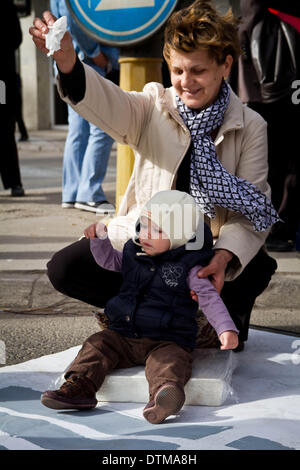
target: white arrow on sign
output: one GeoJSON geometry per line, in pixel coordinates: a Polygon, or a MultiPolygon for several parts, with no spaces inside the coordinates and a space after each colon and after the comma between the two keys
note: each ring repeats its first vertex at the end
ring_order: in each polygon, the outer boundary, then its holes
{"type": "Polygon", "coordinates": [[[101,0],[95,9],[95,11],[104,10],[112,10],[127,9],[132,8],[151,7],[155,6],[155,0],[101,0]]]}

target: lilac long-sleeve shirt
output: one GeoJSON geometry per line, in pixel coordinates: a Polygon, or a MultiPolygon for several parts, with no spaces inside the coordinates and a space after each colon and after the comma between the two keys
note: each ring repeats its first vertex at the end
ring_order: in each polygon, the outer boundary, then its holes
{"type": "MultiPolygon", "coordinates": [[[[189,272],[187,279],[188,287],[195,292],[198,297],[198,302],[201,309],[209,322],[215,330],[218,336],[225,331],[233,331],[239,333],[223,301],[215,288],[207,278],[198,278],[197,273],[201,267],[200,265],[195,265],[189,272]]],[[[122,252],[114,249],[108,237],[102,239],[98,238],[90,239],[90,247],[93,256],[98,265],[108,270],[121,272],[122,268],[122,260],[123,256],[122,252]]]]}

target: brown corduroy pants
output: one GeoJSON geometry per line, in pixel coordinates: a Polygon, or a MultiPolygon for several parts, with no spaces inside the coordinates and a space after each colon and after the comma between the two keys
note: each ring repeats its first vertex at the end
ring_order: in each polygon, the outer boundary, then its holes
{"type": "Polygon", "coordinates": [[[192,352],[187,348],[182,347],[173,342],[167,341],[154,340],[149,338],[141,338],[135,339],[122,336],[118,333],[109,329],[105,329],[94,334],[87,339],[71,364],[65,374],[65,378],[69,377],[73,373],[86,376],[92,381],[99,390],[107,374],[111,372],[113,369],[133,367],[139,365],[145,365],[145,373],[149,386],[149,399],[152,400],[158,388],[167,382],[174,382],[182,388],[191,377],[192,367],[192,352]]]}

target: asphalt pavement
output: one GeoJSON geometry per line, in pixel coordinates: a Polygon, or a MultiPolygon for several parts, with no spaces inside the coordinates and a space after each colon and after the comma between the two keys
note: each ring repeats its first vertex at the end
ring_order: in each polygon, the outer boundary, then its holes
{"type": "MultiPolygon", "coordinates": [[[[61,180],[63,152],[66,133],[65,127],[52,130],[31,132],[29,141],[18,143],[21,170],[26,196],[22,198],[12,198],[9,191],[5,191],[0,182],[0,345],[5,346],[5,360],[0,356],[0,366],[14,364],[67,349],[82,343],[84,339],[99,328],[94,316],[95,307],[66,297],[54,290],[45,273],[47,262],[56,251],[81,237],[86,226],[100,219],[96,214],[75,209],[61,209],[61,180]]],[[[271,253],[278,261],[278,269],[266,291],[257,299],[251,318],[252,327],[276,331],[300,337],[300,258],[296,252],[290,253],[271,253]]],[[[114,203],[115,197],[116,165],[116,145],[113,146],[106,178],[103,187],[109,201],[114,203]]]]}

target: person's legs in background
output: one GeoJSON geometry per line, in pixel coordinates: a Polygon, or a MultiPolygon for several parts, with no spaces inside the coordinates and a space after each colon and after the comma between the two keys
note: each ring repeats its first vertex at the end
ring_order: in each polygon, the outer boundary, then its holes
{"type": "Polygon", "coordinates": [[[299,178],[299,168],[297,171],[297,154],[295,151],[296,136],[294,134],[295,123],[299,121],[299,107],[294,105],[289,97],[270,103],[249,103],[249,106],[260,114],[265,119],[268,124],[268,162],[269,166],[268,179],[271,189],[271,196],[274,206],[283,222],[279,222],[273,226],[269,236],[266,241],[266,245],[269,251],[294,251],[297,228],[299,221],[299,207],[297,193],[297,181],[299,178]]]}
{"type": "Polygon", "coordinates": [[[2,98],[5,97],[3,102],[0,107],[1,144],[2,144],[0,160],[0,173],[3,185],[5,189],[11,189],[11,196],[21,197],[25,195],[21,179],[18,150],[15,139],[15,129],[17,110],[16,85],[16,77],[15,72],[11,71],[11,67],[6,70],[7,64],[4,65],[6,66],[1,68],[1,93],[5,92],[2,98]]]}
{"type": "Polygon", "coordinates": [[[20,134],[21,134],[19,139],[20,143],[22,141],[27,141],[28,139],[28,134],[23,118],[23,114],[22,110],[23,110],[22,89],[22,84],[21,79],[19,74],[17,74],[17,79],[16,100],[17,103],[16,108],[16,120],[20,134]]]}
{"type": "MultiPolygon", "coordinates": [[[[22,184],[19,163],[18,151],[15,139],[15,121],[13,117],[9,115],[4,115],[2,113],[0,121],[1,125],[1,129],[3,133],[3,148],[1,152],[0,167],[0,172],[3,185],[5,189],[11,189],[11,196],[16,197],[24,196],[25,194],[22,184]]],[[[3,109],[4,105],[2,105],[3,109]]]]}
{"type": "MultiPolygon", "coordinates": [[[[298,203],[297,212],[297,222],[296,241],[296,251],[298,256],[300,256],[300,210],[299,205],[298,203]]],[[[299,157],[296,161],[296,201],[298,202],[300,199],[300,161],[299,157]]]]}
{"type": "Polygon", "coordinates": [[[272,229],[266,243],[268,250],[273,251],[290,251],[294,250],[296,236],[299,207],[298,201],[296,197],[296,167],[295,137],[293,134],[293,130],[297,121],[295,112],[295,107],[289,98],[283,99],[271,104],[272,116],[268,116],[268,122],[269,136],[268,140],[269,152],[269,181],[271,188],[274,205],[280,217],[284,221],[276,224],[272,229]],[[285,116],[284,120],[281,116],[285,116]]]}
{"type": "Polygon", "coordinates": [[[89,137],[89,123],[77,113],[68,104],[68,120],[69,128],[64,150],[63,169],[63,180],[62,199],[63,207],[69,207],[68,203],[73,206],[77,199],[77,193],[80,182],[83,161],[89,137]]]}
{"type": "Polygon", "coordinates": [[[97,212],[101,207],[101,203],[107,203],[106,197],[102,187],[102,183],[105,177],[108,163],[113,143],[113,139],[102,130],[89,122],[90,131],[89,132],[89,137],[82,165],[79,187],[78,188],[75,207],[85,210],[93,210],[98,209],[97,212]]]}

